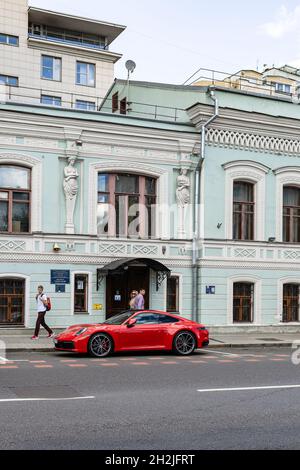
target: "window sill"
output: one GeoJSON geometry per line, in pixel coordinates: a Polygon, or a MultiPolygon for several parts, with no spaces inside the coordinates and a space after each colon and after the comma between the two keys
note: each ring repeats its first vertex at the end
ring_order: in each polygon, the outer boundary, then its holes
{"type": "Polygon", "coordinates": [[[89,315],[89,312],[85,312],[87,311],[83,312],[73,312],[74,315],[89,315]]]}

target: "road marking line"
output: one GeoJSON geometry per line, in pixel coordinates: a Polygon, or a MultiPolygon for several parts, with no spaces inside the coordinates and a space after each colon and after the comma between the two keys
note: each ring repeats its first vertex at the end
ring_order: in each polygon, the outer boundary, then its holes
{"type": "Polygon", "coordinates": [[[172,361],[162,361],[159,363],[164,364],[178,364],[178,362],[172,361]]]}
{"type": "MultiPolygon", "coordinates": [[[[218,351],[212,350],[210,348],[209,353],[213,352],[211,353],[221,354],[226,356],[230,356],[239,357],[239,355],[237,354],[230,353],[218,351]]],[[[209,357],[215,357],[213,356],[206,356],[209,357]]]]}
{"type": "Polygon", "coordinates": [[[0,403],[3,402],[17,402],[36,401],[61,401],[74,400],[93,399],[96,397],[94,396],[88,396],[84,397],[79,397],[59,398],[28,398],[0,399],[0,403]]]}
{"type": "Polygon", "coordinates": [[[191,360],[193,361],[189,361],[194,364],[202,363],[207,364],[207,362],[202,360],[191,360]]]}
{"type": "Polygon", "coordinates": [[[219,363],[234,363],[234,361],[230,360],[223,359],[225,360],[220,359],[216,361],[219,363]]]}
{"type": "Polygon", "coordinates": [[[65,363],[73,362],[77,362],[77,360],[75,359],[72,359],[68,360],[60,360],[60,362],[65,363]]]}
{"type": "Polygon", "coordinates": [[[3,369],[18,369],[18,366],[12,365],[0,365],[0,368],[3,369]]]}
{"type": "Polygon", "coordinates": [[[243,361],[248,362],[260,362],[260,360],[258,359],[246,359],[243,361]]]}
{"type": "Polygon", "coordinates": [[[300,388],[300,385],[281,385],[277,386],[266,386],[248,387],[230,388],[226,388],[206,389],[198,389],[197,391],[202,393],[207,392],[212,392],[233,391],[241,391],[262,390],[281,389],[285,389],[300,388]]]}
{"type": "Polygon", "coordinates": [[[102,363],[104,364],[99,364],[103,367],[118,366],[120,365],[116,363],[104,363],[106,364],[102,363]]]}
{"type": "Polygon", "coordinates": [[[34,365],[34,368],[53,368],[53,365],[34,365]]]}
{"type": "Polygon", "coordinates": [[[39,361],[34,361],[30,360],[29,362],[34,364],[34,363],[38,364],[41,363],[45,363],[47,362],[43,360],[39,361]]]}
{"type": "Polygon", "coordinates": [[[149,365],[149,363],[145,362],[132,362],[133,365],[149,365]]]}
{"type": "Polygon", "coordinates": [[[121,361],[134,361],[138,358],[120,358],[121,361]]]}
{"type": "Polygon", "coordinates": [[[72,367],[87,367],[87,365],[85,364],[66,364],[67,366],[72,367]]]}
{"type": "Polygon", "coordinates": [[[282,362],[286,362],[286,359],[280,358],[269,358],[270,361],[282,362]]]}

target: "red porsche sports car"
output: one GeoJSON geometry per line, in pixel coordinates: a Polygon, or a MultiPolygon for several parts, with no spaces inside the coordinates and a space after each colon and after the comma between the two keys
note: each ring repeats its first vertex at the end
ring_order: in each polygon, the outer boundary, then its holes
{"type": "Polygon", "coordinates": [[[122,313],[111,318],[100,324],[82,324],[71,326],[54,338],[55,350],[68,351],[79,353],[88,353],[93,356],[98,357],[104,357],[114,352],[146,350],[160,350],[173,351],[178,354],[185,355],[192,354],[195,349],[204,347],[209,344],[209,334],[206,328],[200,324],[176,315],[163,312],[150,310],[136,311],[131,310],[122,313]]]}

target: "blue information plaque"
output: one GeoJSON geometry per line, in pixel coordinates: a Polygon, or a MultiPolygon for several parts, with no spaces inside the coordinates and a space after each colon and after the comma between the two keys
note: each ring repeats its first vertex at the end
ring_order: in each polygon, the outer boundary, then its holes
{"type": "Polygon", "coordinates": [[[68,270],[51,270],[51,284],[63,285],[64,284],[70,284],[70,271],[68,270]]]}

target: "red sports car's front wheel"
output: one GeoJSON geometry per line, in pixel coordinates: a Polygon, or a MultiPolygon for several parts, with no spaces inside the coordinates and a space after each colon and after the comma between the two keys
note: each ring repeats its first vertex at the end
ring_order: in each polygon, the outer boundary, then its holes
{"type": "Polygon", "coordinates": [[[173,348],[174,352],[181,355],[188,355],[193,353],[196,347],[196,340],[194,336],[191,332],[187,331],[179,331],[181,332],[177,333],[174,339],[173,348]]]}
{"type": "Polygon", "coordinates": [[[103,357],[107,356],[112,352],[113,348],[113,343],[111,337],[104,333],[97,333],[90,338],[88,345],[88,350],[89,354],[95,357],[103,357]]]}

